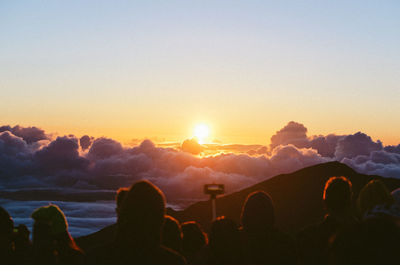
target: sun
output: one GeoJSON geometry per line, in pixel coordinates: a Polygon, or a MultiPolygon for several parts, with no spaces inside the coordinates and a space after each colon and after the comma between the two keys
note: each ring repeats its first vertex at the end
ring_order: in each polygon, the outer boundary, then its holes
{"type": "Polygon", "coordinates": [[[208,137],[210,133],[210,130],[208,125],[204,124],[197,124],[194,129],[194,137],[196,137],[199,143],[201,144],[205,143],[204,142],[208,137]]]}

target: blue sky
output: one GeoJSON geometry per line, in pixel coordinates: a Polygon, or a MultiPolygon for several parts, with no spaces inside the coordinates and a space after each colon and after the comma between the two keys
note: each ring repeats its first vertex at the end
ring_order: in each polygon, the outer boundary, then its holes
{"type": "Polygon", "coordinates": [[[314,134],[337,133],[353,133],[360,130],[389,144],[399,143],[400,133],[398,100],[400,95],[400,2],[394,1],[1,1],[0,7],[0,87],[2,98],[0,123],[7,124],[35,125],[61,134],[65,133],[105,135],[126,141],[133,138],[158,137],[168,140],[180,140],[189,137],[193,127],[197,122],[208,123],[215,137],[225,142],[266,143],[274,131],[290,120],[302,121],[314,134]]]}

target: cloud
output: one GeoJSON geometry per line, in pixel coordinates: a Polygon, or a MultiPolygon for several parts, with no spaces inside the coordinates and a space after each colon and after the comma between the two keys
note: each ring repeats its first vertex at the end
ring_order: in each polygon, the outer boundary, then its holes
{"type": "MultiPolygon", "coordinates": [[[[182,186],[178,180],[188,183],[190,178],[192,187],[201,193],[201,185],[206,181],[217,179],[225,183],[237,183],[231,185],[232,191],[281,173],[287,173],[311,165],[334,160],[341,161],[364,173],[378,173],[384,176],[395,176],[400,166],[399,153],[400,146],[383,146],[380,141],[374,141],[367,135],[360,132],[350,135],[330,135],[307,136],[307,129],[303,124],[291,121],[271,137],[271,143],[269,147],[258,145],[247,146],[243,145],[226,145],[216,144],[203,146],[192,140],[183,141],[181,149],[166,147],[157,147],[151,140],[145,140],[135,147],[127,147],[112,139],[102,137],[95,139],[86,135],[79,139],[73,135],[58,137],[54,141],[42,140],[35,142],[41,147],[35,149],[23,138],[8,131],[0,132],[0,184],[5,188],[17,188],[27,183],[33,187],[50,187],[98,190],[106,189],[114,190],[122,186],[128,186],[138,179],[150,179],[160,184],[161,188],[172,197],[184,193],[179,190],[182,186]],[[214,151],[214,154],[200,157],[192,155],[202,151],[207,152],[214,151]],[[197,175],[200,181],[192,181],[197,175]],[[82,153],[82,149],[89,150],[82,153]],[[225,153],[228,149],[233,151],[225,153]],[[238,153],[233,152],[237,149],[238,153]]],[[[20,128],[16,131],[25,131],[20,128]]]]}
{"type": "Polygon", "coordinates": [[[88,153],[88,157],[93,160],[106,158],[109,157],[119,154],[123,152],[123,148],[121,144],[118,142],[114,140],[107,138],[102,138],[95,139],[88,153]]]}
{"type": "MultiPolygon", "coordinates": [[[[326,135],[308,136],[306,127],[302,123],[290,122],[271,137],[270,147],[259,145],[228,145],[218,144],[202,145],[202,156],[192,155],[201,151],[199,145],[191,140],[184,141],[180,148],[177,144],[157,146],[150,140],[144,140],[138,145],[132,147],[123,145],[115,140],[103,137],[95,139],[86,135],[79,139],[72,135],[58,137],[52,140],[36,137],[34,141],[19,132],[28,132],[20,127],[14,131],[20,135],[14,134],[10,126],[3,126],[4,131],[0,133],[0,187],[3,192],[20,192],[19,196],[39,196],[34,190],[39,190],[41,195],[50,194],[46,190],[59,194],[58,198],[97,200],[104,200],[104,194],[109,194],[120,187],[129,186],[137,180],[148,179],[155,183],[165,192],[168,202],[184,206],[196,200],[206,198],[202,191],[202,186],[207,183],[224,183],[228,193],[238,190],[282,173],[288,173],[304,167],[335,160],[345,163],[361,173],[400,178],[400,146],[384,146],[379,140],[375,141],[369,136],[360,132],[348,135],[340,135],[332,134],[326,135]]],[[[81,211],[70,214],[75,214],[71,222],[78,233],[88,232],[90,228],[81,226],[79,218],[84,218],[85,214],[81,211]]]]}
{"type": "Polygon", "coordinates": [[[78,139],[76,137],[66,136],[62,136],[64,137],[59,137],[47,146],[40,150],[35,153],[33,158],[35,163],[36,163],[37,169],[36,173],[49,175],[53,174],[58,175],[59,173],[63,174],[67,174],[67,172],[75,173],[80,172],[84,172],[87,168],[90,162],[85,158],[80,156],[79,151],[78,139]]]}
{"type": "Polygon", "coordinates": [[[359,155],[355,157],[351,158],[344,158],[341,162],[345,163],[359,172],[372,175],[378,175],[388,177],[396,178],[400,178],[400,154],[384,151],[386,150],[381,150],[377,151],[373,151],[367,155],[359,155]]]}
{"type": "Polygon", "coordinates": [[[276,171],[280,173],[287,173],[304,167],[311,166],[317,164],[327,162],[332,160],[326,157],[322,157],[316,150],[309,148],[305,148],[299,149],[293,145],[289,145],[283,146],[281,145],[273,149],[270,161],[273,165],[276,171]]]}
{"type": "Polygon", "coordinates": [[[303,124],[291,121],[274,135],[271,138],[270,150],[272,150],[276,147],[280,145],[287,145],[291,144],[299,148],[312,148],[316,150],[323,156],[330,157],[334,157],[338,141],[345,136],[340,135],[330,134],[326,136],[321,135],[308,137],[307,134],[307,128],[303,124]]]}
{"type": "Polygon", "coordinates": [[[94,139],[94,137],[91,137],[87,135],[82,136],[79,140],[80,144],[80,145],[82,149],[83,150],[87,150],[91,145],[94,139]]]}
{"type": "Polygon", "coordinates": [[[8,131],[7,131],[0,133],[0,147],[1,153],[6,155],[13,156],[18,156],[23,155],[23,154],[28,152],[27,143],[20,137],[14,135],[8,131]]]}
{"type": "Polygon", "coordinates": [[[4,199],[0,199],[0,204],[9,212],[13,219],[15,225],[24,224],[32,231],[33,221],[30,216],[34,210],[42,206],[52,203],[59,206],[66,216],[69,226],[69,232],[75,237],[93,233],[108,225],[115,223],[116,221],[115,202],[73,202],[51,201],[15,201],[4,199]]]}
{"type": "Polygon", "coordinates": [[[44,130],[40,129],[36,127],[22,127],[18,125],[12,127],[8,125],[4,126],[0,126],[0,132],[9,131],[14,135],[20,137],[28,144],[29,144],[40,141],[41,140],[45,140],[49,139],[46,135],[44,130]]]}
{"type": "Polygon", "coordinates": [[[280,145],[283,145],[292,144],[295,146],[302,148],[302,147],[306,147],[308,142],[307,135],[307,129],[303,124],[292,121],[289,122],[289,123],[280,130],[276,132],[276,134],[271,137],[271,141],[270,148],[271,150],[280,145]]]}
{"type": "Polygon", "coordinates": [[[26,142],[20,137],[14,135],[8,131],[0,133],[0,182],[13,180],[11,176],[20,176],[29,172],[29,169],[33,166],[32,159],[32,154],[26,142]]]}
{"type": "Polygon", "coordinates": [[[183,142],[181,148],[183,151],[197,155],[204,151],[205,148],[200,144],[199,144],[197,140],[193,138],[194,139],[188,139],[183,142]]]}
{"type": "Polygon", "coordinates": [[[396,146],[391,145],[387,146],[384,147],[384,150],[390,153],[395,153],[400,154],[400,144],[396,146]]]}
{"type": "Polygon", "coordinates": [[[346,136],[340,139],[337,143],[335,154],[336,159],[340,161],[344,158],[353,158],[359,155],[367,155],[374,151],[382,150],[383,148],[382,144],[379,140],[375,142],[367,135],[358,131],[356,134],[346,136]]]}

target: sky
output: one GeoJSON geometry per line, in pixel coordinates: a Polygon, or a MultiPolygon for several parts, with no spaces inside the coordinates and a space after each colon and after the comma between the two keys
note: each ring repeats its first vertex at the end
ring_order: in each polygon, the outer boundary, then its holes
{"type": "Polygon", "coordinates": [[[90,135],[95,137],[106,136],[128,144],[136,139],[149,138],[156,142],[182,141],[193,136],[193,128],[199,123],[209,124],[211,133],[210,138],[222,143],[269,144],[271,136],[291,120],[306,124],[310,135],[324,135],[331,133],[346,135],[361,131],[387,145],[397,145],[400,141],[399,107],[400,89],[400,3],[395,1],[245,1],[0,1],[0,125],[36,126],[56,134],[90,135]]]}

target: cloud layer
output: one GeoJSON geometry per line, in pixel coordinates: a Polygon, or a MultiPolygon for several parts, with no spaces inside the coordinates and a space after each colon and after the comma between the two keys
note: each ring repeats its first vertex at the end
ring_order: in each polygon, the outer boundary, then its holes
{"type": "Polygon", "coordinates": [[[202,184],[213,182],[225,182],[228,193],[253,184],[278,174],[290,172],[308,166],[328,161],[337,160],[345,163],[362,173],[377,174],[387,177],[400,177],[400,146],[383,146],[381,142],[372,140],[368,135],[360,132],[348,135],[307,136],[307,128],[302,124],[292,121],[273,135],[269,146],[259,146],[254,150],[248,150],[242,146],[235,149],[235,145],[225,146],[221,145],[203,146],[192,139],[184,141],[181,148],[158,147],[148,139],[133,147],[127,147],[112,139],[102,137],[96,139],[86,135],[79,139],[73,135],[62,136],[50,141],[44,131],[35,127],[5,126],[0,127],[0,182],[3,189],[52,188],[66,188],[80,191],[105,189],[114,190],[122,186],[128,186],[138,179],[150,179],[162,188],[170,200],[202,199],[202,184]],[[206,150],[213,151],[215,155],[205,156],[193,156],[206,150]],[[233,152],[225,152],[230,148],[233,152]]]}
{"type": "MultiPolygon", "coordinates": [[[[384,146],[379,140],[375,141],[366,134],[359,132],[349,135],[338,135],[334,134],[313,136],[308,136],[306,127],[302,124],[292,121],[273,135],[269,146],[221,145],[223,144],[201,145],[192,139],[184,141],[181,146],[169,147],[156,146],[151,140],[145,140],[136,146],[124,146],[117,141],[107,138],[95,138],[85,135],[79,139],[73,135],[63,136],[52,139],[42,130],[36,127],[0,126],[0,190],[9,192],[26,191],[27,200],[31,200],[32,191],[57,190],[72,201],[76,198],[87,198],[92,201],[104,199],[104,195],[123,186],[129,186],[134,182],[141,179],[149,179],[163,190],[169,202],[176,206],[184,206],[196,200],[206,198],[202,193],[202,186],[207,183],[225,183],[227,193],[249,186],[278,174],[291,172],[304,167],[335,160],[345,163],[361,173],[380,175],[386,177],[400,178],[400,146],[384,146]],[[203,156],[194,155],[202,152],[203,156]]],[[[78,225],[79,217],[71,222],[76,222],[76,234],[83,234],[89,231],[78,225]]],[[[114,221],[104,219],[107,223],[114,221]]]]}

